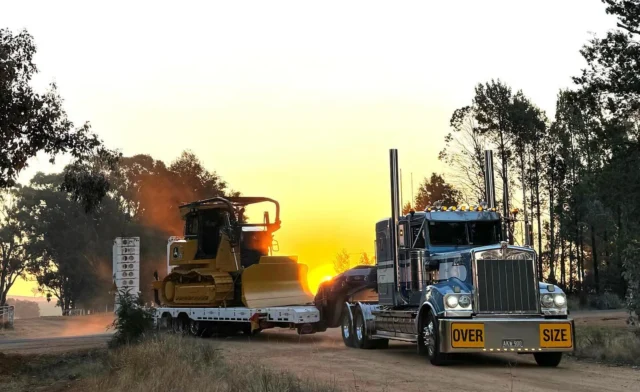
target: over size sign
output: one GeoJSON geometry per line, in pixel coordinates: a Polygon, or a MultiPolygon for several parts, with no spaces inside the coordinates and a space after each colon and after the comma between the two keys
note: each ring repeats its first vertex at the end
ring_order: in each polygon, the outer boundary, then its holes
{"type": "Polygon", "coordinates": [[[485,333],[484,324],[478,323],[451,323],[451,344],[453,348],[484,348],[485,344],[485,333]]]}

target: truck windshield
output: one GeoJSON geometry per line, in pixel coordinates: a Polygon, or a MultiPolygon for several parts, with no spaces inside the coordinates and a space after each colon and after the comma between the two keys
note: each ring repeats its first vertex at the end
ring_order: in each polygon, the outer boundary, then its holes
{"type": "Polygon", "coordinates": [[[500,242],[501,227],[499,221],[476,221],[476,222],[468,222],[470,244],[475,245],[488,245],[495,244],[500,242]]]}
{"type": "Polygon", "coordinates": [[[429,221],[429,232],[430,244],[436,246],[452,246],[475,245],[487,245],[499,243],[501,230],[499,221],[484,221],[462,222],[445,222],[429,221]]]}
{"type": "Polygon", "coordinates": [[[439,246],[446,245],[452,246],[468,245],[468,242],[466,230],[464,222],[439,222],[431,221],[429,224],[429,231],[430,243],[433,245],[439,246]]]}

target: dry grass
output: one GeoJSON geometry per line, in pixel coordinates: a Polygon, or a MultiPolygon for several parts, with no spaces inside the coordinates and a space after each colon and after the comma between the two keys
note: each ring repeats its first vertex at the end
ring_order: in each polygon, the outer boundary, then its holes
{"type": "Polygon", "coordinates": [[[103,351],[88,351],[62,354],[58,355],[30,355],[26,356],[14,354],[7,355],[0,353],[0,391],[6,392],[39,391],[53,392],[67,390],[77,384],[79,380],[92,374],[98,374],[103,371],[107,353],[103,351]]]}
{"type": "Polygon", "coordinates": [[[576,350],[574,354],[577,358],[594,360],[609,363],[629,365],[640,365],[640,329],[632,327],[612,327],[582,326],[576,329],[576,350]]]}
{"type": "Polygon", "coordinates": [[[140,391],[230,391],[265,392],[270,391],[305,392],[326,392],[339,390],[335,385],[299,379],[285,371],[276,371],[255,363],[237,363],[223,357],[221,350],[213,341],[172,336],[159,336],[151,338],[140,344],[109,351],[104,350],[60,356],[0,358],[0,362],[7,360],[17,365],[0,372],[0,390],[9,392],[28,390],[38,391],[40,387],[48,392],[62,390],[89,390],[94,392],[111,391],[135,392],[140,391]]]}

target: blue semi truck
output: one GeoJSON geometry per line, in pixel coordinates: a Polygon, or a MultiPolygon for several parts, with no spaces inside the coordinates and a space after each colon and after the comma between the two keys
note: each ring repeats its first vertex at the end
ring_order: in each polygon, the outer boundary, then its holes
{"type": "Polygon", "coordinates": [[[566,296],[559,286],[540,282],[536,273],[538,260],[536,252],[530,247],[509,245],[505,240],[504,219],[495,207],[492,155],[490,151],[486,152],[485,177],[487,202],[476,206],[430,206],[423,211],[400,215],[397,150],[390,150],[391,204],[391,217],[376,223],[376,266],[361,266],[347,271],[321,286],[315,298],[315,305],[320,311],[321,328],[340,327],[345,346],[364,349],[385,348],[390,339],[416,343],[418,353],[427,357],[433,365],[439,365],[456,354],[474,352],[532,354],[539,365],[555,367],[560,363],[563,353],[574,350],[574,322],[569,317],[566,296]]]}

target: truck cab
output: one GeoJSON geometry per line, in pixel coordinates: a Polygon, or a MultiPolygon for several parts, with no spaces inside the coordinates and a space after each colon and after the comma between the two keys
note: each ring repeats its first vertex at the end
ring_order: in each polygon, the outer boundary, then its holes
{"type": "MultiPolygon", "coordinates": [[[[437,202],[421,211],[400,216],[397,181],[397,152],[391,150],[392,217],[376,222],[376,259],[375,274],[360,271],[359,275],[376,277],[341,290],[336,283],[322,288],[324,298],[333,296],[345,300],[340,316],[343,341],[347,346],[366,349],[387,347],[389,339],[416,343],[418,353],[427,357],[432,364],[439,365],[457,353],[479,352],[533,354],[539,366],[558,366],[564,353],[574,350],[574,325],[568,314],[566,296],[560,287],[538,281],[537,254],[530,246],[509,245],[505,240],[504,219],[496,209],[494,201],[474,206],[442,206],[437,202]],[[358,290],[376,291],[378,299],[358,300],[358,290]]],[[[486,176],[492,185],[492,162],[488,159],[486,176]]],[[[353,275],[353,271],[346,271],[343,276],[353,275]]],[[[333,280],[339,282],[344,278],[340,276],[333,280]]]]}

